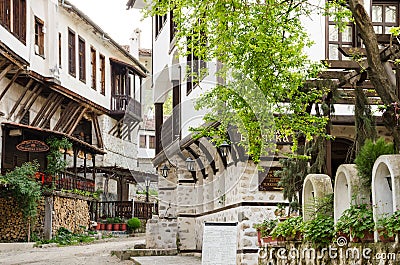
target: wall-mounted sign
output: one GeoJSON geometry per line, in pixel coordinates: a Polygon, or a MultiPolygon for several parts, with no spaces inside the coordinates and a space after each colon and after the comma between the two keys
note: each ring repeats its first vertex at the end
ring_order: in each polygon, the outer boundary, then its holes
{"type": "Polygon", "coordinates": [[[278,184],[280,180],[280,177],[275,176],[274,172],[280,170],[280,168],[264,168],[264,171],[258,173],[259,177],[259,191],[281,191],[283,187],[279,187],[278,184]]]}
{"type": "Polygon", "coordinates": [[[25,140],[16,146],[16,147],[19,151],[30,152],[45,152],[49,150],[49,146],[45,143],[41,141],[37,140],[25,140]]]}

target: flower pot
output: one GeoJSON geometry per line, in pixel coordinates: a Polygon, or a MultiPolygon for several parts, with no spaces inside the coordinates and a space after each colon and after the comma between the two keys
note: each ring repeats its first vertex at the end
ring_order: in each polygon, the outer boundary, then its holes
{"type": "Polygon", "coordinates": [[[262,238],[261,237],[261,232],[258,228],[257,231],[257,241],[259,246],[261,246],[261,242],[262,238]]]}
{"type": "Polygon", "coordinates": [[[113,224],[106,224],[106,230],[108,231],[112,231],[113,227],[113,224]]]}
{"type": "Polygon", "coordinates": [[[120,230],[122,231],[126,231],[127,229],[127,224],[125,223],[121,223],[120,230]]]}
{"type": "Polygon", "coordinates": [[[393,242],[395,241],[395,237],[394,235],[390,237],[387,235],[387,231],[384,229],[380,229],[378,230],[379,240],[381,242],[385,242],[383,243],[389,242],[393,242]]]}
{"type": "Polygon", "coordinates": [[[106,224],[104,223],[100,223],[100,230],[105,230],[106,228],[106,224]]]}
{"type": "Polygon", "coordinates": [[[111,230],[115,231],[119,231],[120,229],[120,224],[118,223],[114,223],[113,225],[113,229],[111,230]]]}
{"type": "Polygon", "coordinates": [[[101,223],[97,223],[96,228],[96,230],[101,230],[101,223]]]}
{"type": "Polygon", "coordinates": [[[374,233],[370,231],[365,231],[364,233],[364,237],[362,238],[357,237],[353,237],[352,242],[358,243],[362,242],[360,243],[369,243],[374,242],[374,233]]]}

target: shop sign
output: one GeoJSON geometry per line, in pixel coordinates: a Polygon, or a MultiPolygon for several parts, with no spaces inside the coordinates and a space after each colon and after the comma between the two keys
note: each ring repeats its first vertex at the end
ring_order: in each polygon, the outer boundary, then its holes
{"type": "Polygon", "coordinates": [[[45,143],[41,141],[37,140],[25,140],[16,146],[17,150],[25,152],[45,152],[49,150],[49,146],[45,143]]]}

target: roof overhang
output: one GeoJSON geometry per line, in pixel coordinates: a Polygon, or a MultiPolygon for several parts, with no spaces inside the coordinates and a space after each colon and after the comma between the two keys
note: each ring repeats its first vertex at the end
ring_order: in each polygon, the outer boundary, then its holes
{"type": "Polygon", "coordinates": [[[68,139],[72,142],[73,145],[78,146],[85,150],[89,152],[89,153],[103,155],[107,153],[103,150],[95,146],[83,141],[65,133],[60,132],[47,129],[40,128],[22,124],[11,122],[3,122],[2,125],[8,128],[14,128],[39,133],[43,135],[49,136],[64,137],[68,139]]]}

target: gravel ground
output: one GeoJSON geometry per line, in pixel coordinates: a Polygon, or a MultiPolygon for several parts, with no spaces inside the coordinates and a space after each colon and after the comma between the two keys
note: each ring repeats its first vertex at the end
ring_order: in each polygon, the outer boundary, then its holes
{"type": "Polygon", "coordinates": [[[102,241],[87,245],[60,247],[38,248],[34,248],[27,251],[17,251],[5,253],[0,253],[0,264],[8,265],[27,264],[32,264],[37,265],[41,264],[46,265],[92,265],[111,264],[109,265],[118,264],[128,264],[132,265],[132,261],[121,261],[117,258],[110,255],[111,251],[115,250],[133,248],[135,242],[144,243],[144,237],[131,237],[129,238],[114,238],[103,240],[102,241]]]}

